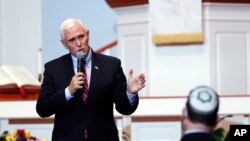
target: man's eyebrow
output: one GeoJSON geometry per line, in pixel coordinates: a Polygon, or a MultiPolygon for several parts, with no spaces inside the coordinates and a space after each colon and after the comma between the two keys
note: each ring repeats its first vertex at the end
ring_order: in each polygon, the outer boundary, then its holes
{"type": "Polygon", "coordinates": [[[69,39],[67,40],[69,41],[73,41],[77,38],[74,37],[69,39]]]}

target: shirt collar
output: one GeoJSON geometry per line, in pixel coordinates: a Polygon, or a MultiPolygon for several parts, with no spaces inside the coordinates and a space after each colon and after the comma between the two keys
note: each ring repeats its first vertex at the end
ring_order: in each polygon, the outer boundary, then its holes
{"type": "Polygon", "coordinates": [[[209,133],[209,131],[208,130],[196,129],[189,129],[191,130],[187,130],[186,129],[185,134],[198,133],[209,133]]]}

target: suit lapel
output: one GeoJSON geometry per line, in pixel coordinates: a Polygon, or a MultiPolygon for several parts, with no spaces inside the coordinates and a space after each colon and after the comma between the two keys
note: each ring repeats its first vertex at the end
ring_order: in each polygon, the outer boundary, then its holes
{"type": "Polygon", "coordinates": [[[97,83],[98,82],[100,73],[102,68],[101,61],[98,57],[97,54],[95,54],[92,50],[92,64],[91,73],[91,77],[89,91],[89,95],[87,99],[87,102],[90,101],[91,98],[93,97],[95,88],[97,83]]]}
{"type": "Polygon", "coordinates": [[[72,59],[70,54],[67,54],[66,56],[62,58],[65,66],[63,69],[64,72],[67,80],[66,82],[68,82],[66,83],[70,82],[75,73],[74,72],[73,64],[72,59]]]}

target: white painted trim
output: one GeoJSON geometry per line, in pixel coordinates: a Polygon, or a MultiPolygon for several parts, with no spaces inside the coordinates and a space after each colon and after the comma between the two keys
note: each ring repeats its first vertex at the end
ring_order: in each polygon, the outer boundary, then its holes
{"type": "MultiPolygon", "coordinates": [[[[141,98],[137,110],[130,116],[133,117],[138,117],[171,116],[180,116],[183,108],[184,108],[186,102],[186,98],[184,97],[178,97],[176,98],[141,98]]],[[[0,102],[0,118],[39,118],[38,114],[36,112],[36,101],[21,102],[23,101],[19,102],[0,102]]],[[[250,113],[250,96],[233,96],[229,97],[220,97],[220,103],[219,114],[226,115],[230,114],[239,115],[249,115],[250,113]]],[[[115,109],[114,111],[114,115],[118,117],[122,116],[123,115],[119,114],[115,109]]]]}
{"type": "Polygon", "coordinates": [[[148,23],[149,21],[149,9],[148,5],[141,5],[139,6],[133,6],[129,7],[117,8],[114,9],[117,13],[119,16],[117,18],[117,25],[118,27],[122,25],[130,25],[141,24],[148,23]]]}
{"type": "Polygon", "coordinates": [[[203,18],[204,20],[215,21],[219,20],[220,21],[239,21],[243,22],[246,21],[250,21],[250,15],[249,17],[250,11],[249,12],[250,6],[250,4],[221,4],[215,3],[209,4],[205,3],[204,5],[203,3],[203,18]]]}

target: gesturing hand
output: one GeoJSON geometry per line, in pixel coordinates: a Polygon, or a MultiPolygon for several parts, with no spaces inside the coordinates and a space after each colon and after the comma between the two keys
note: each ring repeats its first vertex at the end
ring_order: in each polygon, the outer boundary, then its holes
{"type": "Polygon", "coordinates": [[[130,68],[128,77],[127,82],[128,89],[127,87],[128,92],[134,94],[138,93],[138,91],[145,87],[146,83],[145,85],[146,80],[144,75],[143,73],[135,77],[133,75],[133,70],[131,69],[130,68]]]}

